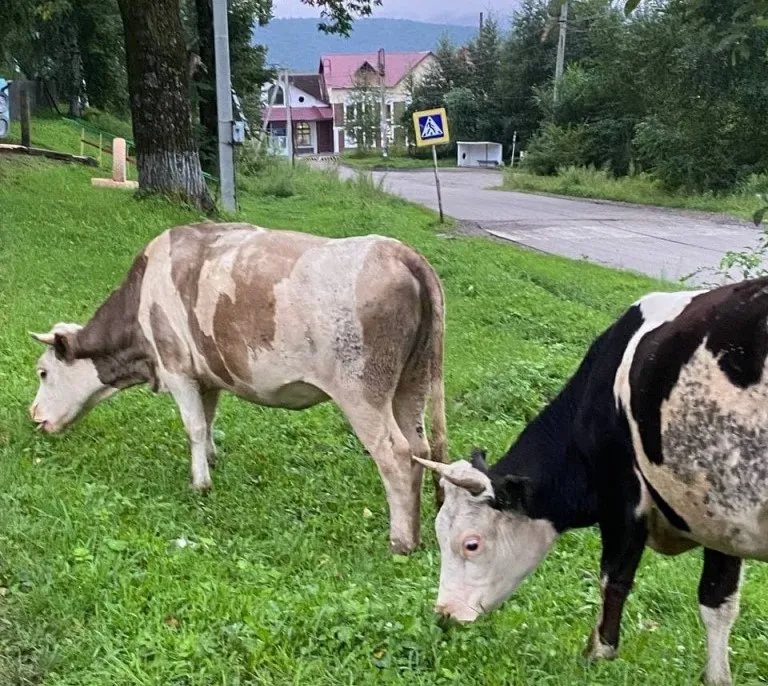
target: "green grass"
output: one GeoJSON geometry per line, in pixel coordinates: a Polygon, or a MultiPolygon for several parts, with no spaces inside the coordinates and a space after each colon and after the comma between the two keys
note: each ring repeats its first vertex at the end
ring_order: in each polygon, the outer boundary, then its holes
{"type": "MultiPolygon", "coordinates": [[[[348,166],[363,169],[412,169],[433,168],[432,156],[423,158],[411,156],[401,150],[392,150],[386,159],[377,151],[362,153],[355,151],[347,151],[342,154],[342,162],[348,166]]],[[[438,158],[438,167],[456,167],[455,157],[438,158]]]]}
{"type": "Polygon", "coordinates": [[[571,167],[562,170],[555,176],[542,176],[515,170],[506,170],[502,190],[559,194],[583,198],[609,200],[664,207],[703,211],[736,216],[745,219],[752,219],[753,213],[763,205],[756,196],[756,192],[765,192],[765,177],[756,176],[746,182],[738,192],[727,194],[712,194],[672,193],[665,190],[657,180],[646,174],[616,178],[601,170],[571,167]]]}
{"type": "MultiPolygon", "coordinates": [[[[74,154],[81,154],[81,140],[82,127],[73,121],[65,121],[56,116],[52,115],[44,118],[36,118],[32,121],[31,132],[31,140],[32,146],[74,154]]],[[[98,176],[110,177],[112,168],[112,155],[107,152],[102,152],[98,176]]],[[[21,143],[21,133],[19,121],[12,121],[9,137],[2,142],[21,143]]],[[[99,160],[99,152],[96,147],[85,145],[82,153],[99,160]]],[[[114,131],[110,130],[114,136],[123,136],[127,125],[123,122],[121,131],[118,125],[113,122],[114,131]]],[[[127,163],[127,177],[134,180],[138,178],[135,166],[127,163]]],[[[103,139],[103,150],[111,150],[111,139],[106,130],[103,139]]],[[[98,144],[98,134],[89,131],[86,139],[98,144]]],[[[111,121],[113,117],[99,113],[99,116],[107,116],[107,121],[111,121]]],[[[89,121],[85,120],[84,125],[89,126],[89,121]]]]}
{"type": "MultiPolygon", "coordinates": [[[[61,320],[85,321],[125,274],[136,251],[165,228],[199,218],[194,213],[156,200],[137,202],[129,194],[90,187],[91,169],[37,160],[0,158],[0,563],[0,685],[313,684],[521,684],[694,684],[705,656],[695,597],[700,561],[697,552],[672,561],[648,552],[626,610],[621,660],[591,667],[578,655],[598,613],[598,537],[591,531],[567,534],[540,569],[502,609],[468,627],[439,628],[432,615],[440,568],[429,497],[423,512],[424,548],[406,560],[387,553],[387,515],[380,479],[340,413],[330,404],[299,413],[259,408],[231,397],[223,399],[217,427],[222,458],[209,497],[189,493],[187,441],[171,399],[140,389],[128,390],[99,407],[68,433],[50,438],[34,432],[25,411],[37,388],[33,366],[41,350],[26,334],[61,320]],[[183,537],[195,545],[180,548],[173,542],[183,537]]],[[[299,229],[333,237],[372,233],[396,236],[424,252],[442,276],[447,294],[447,405],[452,457],[465,456],[473,445],[484,445],[496,457],[577,365],[591,339],[640,294],[666,285],[636,276],[476,239],[439,237],[435,214],[386,196],[363,180],[347,184],[301,167],[285,181],[291,194],[276,193],[272,169],[247,183],[240,196],[241,218],[267,226],[299,229]]],[[[734,670],[739,683],[764,683],[768,668],[768,599],[761,589],[768,577],[765,567],[750,565],[741,615],[732,640],[734,670]]]]}

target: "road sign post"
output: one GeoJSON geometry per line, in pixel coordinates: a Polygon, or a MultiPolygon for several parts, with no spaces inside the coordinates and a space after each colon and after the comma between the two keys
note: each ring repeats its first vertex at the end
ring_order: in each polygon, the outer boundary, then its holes
{"type": "Polygon", "coordinates": [[[439,208],[440,222],[443,223],[444,219],[436,150],[436,145],[448,143],[450,140],[446,110],[443,108],[414,112],[413,119],[416,143],[418,147],[430,145],[432,149],[433,164],[439,208]]]}

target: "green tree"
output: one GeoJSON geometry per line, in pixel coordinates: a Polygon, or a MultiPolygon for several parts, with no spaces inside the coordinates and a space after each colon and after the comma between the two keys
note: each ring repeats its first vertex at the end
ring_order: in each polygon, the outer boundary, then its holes
{"type": "Polygon", "coordinates": [[[211,211],[214,205],[202,175],[197,144],[193,131],[189,90],[189,72],[187,50],[177,0],[119,0],[125,35],[125,43],[134,137],[136,145],[139,186],[144,192],[169,194],[205,211],[211,211]]]}
{"type": "Polygon", "coordinates": [[[497,22],[491,17],[485,21],[476,39],[470,42],[467,51],[470,67],[471,79],[469,87],[475,96],[477,118],[475,135],[484,140],[500,141],[502,136],[501,115],[501,105],[498,94],[500,72],[499,68],[501,41],[497,22]]]}
{"type": "Polygon", "coordinates": [[[381,117],[380,90],[376,84],[376,77],[373,71],[360,71],[357,76],[353,87],[350,91],[345,122],[347,134],[355,143],[359,152],[365,152],[374,147],[380,136],[381,117]]]}

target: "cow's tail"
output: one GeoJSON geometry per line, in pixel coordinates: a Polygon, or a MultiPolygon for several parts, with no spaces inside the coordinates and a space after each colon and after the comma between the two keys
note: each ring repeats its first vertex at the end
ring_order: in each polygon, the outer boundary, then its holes
{"type": "MultiPolygon", "coordinates": [[[[428,441],[432,460],[441,463],[447,463],[447,435],[445,409],[444,374],[443,370],[444,362],[445,306],[442,284],[435,270],[422,256],[418,255],[418,259],[408,265],[422,288],[422,296],[423,326],[427,335],[418,337],[422,340],[422,353],[429,370],[429,383],[428,406],[430,428],[428,441]]],[[[435,490],[435,502],[438,510],[443,502],[443,490],[440,486],[440,477],[436,472],[432,472],[435,490]]]]}

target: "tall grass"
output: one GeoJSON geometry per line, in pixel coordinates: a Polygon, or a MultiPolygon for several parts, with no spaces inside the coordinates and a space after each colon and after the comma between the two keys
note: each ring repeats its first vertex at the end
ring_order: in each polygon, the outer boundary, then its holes
{"type": "Polygon", "coordinates": [[[768,190],[768,175],[751,175],[734,193],[717,195],[713,193],[695,194],[668,192],[651,174],[638,174],[625,177],[615,177],[606,171],[589,167],[572,166],[559,169],[555,176],[540,176],[517,170],[507,170],[504,177],[503,190],[551,193],[583,198],[607,200],[720,213],[749,219],[762,204],[755,194],[768,190]]]}

